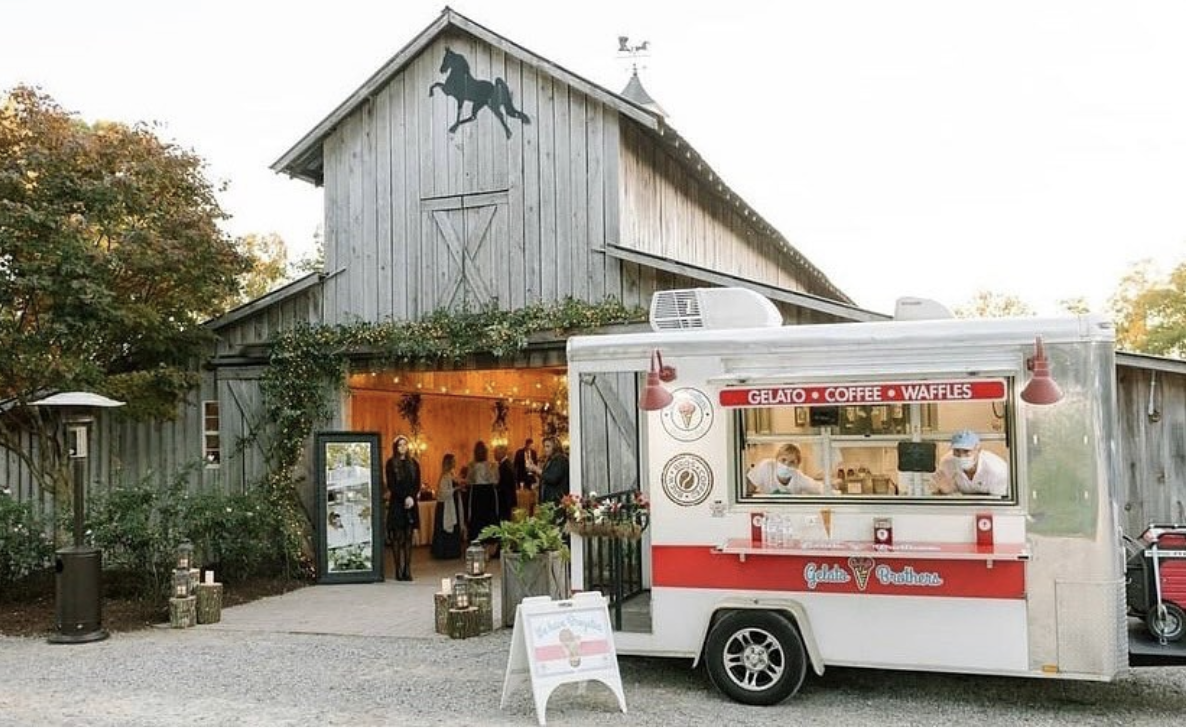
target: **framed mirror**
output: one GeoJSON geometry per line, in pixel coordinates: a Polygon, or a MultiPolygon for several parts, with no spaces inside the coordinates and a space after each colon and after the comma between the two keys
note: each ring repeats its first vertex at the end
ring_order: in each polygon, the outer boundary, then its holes
{"type": "Polygon", "coordinates": [[[383,580],[384,538],[382,523],[383,503],[380,434],[370,432],[324,432],[317,434],[315,440],[317,486],[316,490],[319,582],[326,583],[369,582],[383,580]]]}

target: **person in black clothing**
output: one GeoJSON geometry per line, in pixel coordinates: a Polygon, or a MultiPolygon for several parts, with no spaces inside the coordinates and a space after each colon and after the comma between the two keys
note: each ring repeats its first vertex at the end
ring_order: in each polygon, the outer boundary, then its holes
{"type": "Polygon", "coordinates": [[[569,492],[569,462],[558,439],[552,435],[544,439],[544,462],[540,465],[529,465],[529,469],[539,477],[540,484],[539,491],[539,504],[549,502],[558,506],[563,496],[569,492]]]}
{"type": "MultiPolygon", "coordinates": [[[[472,541],[477,539],[479,534],[485,527],[499,523],[499,512],[497,484],[498,474],[495,463],[490,461],[487,446],[480,440],[474,445],[473,460],[469,465],[467,475],[468,493],[467,516],[468,520],[467,537],[472,541]]],[[[492,555],[495,541],[491,539],[486,543],[488,555],[492,555]]]]}
{"type": "Polygon", "coordinates": [[[395,580],[412,581],[410,572],[411,558],[412,532],[419,526],[419,512],[415,497],[420,489],[420,470],[417,462],[409,453],[409,439],[401,434],[393,440],[391,457],[387,460],[385,469],[386,483],[389,495],[387,526],[393,554],[395,580]]]}
{"type": "Polygon", "coordinates": [[[507,455],[507,449],[505,445],[500,445],[495,448],[494,453],[498,468],[498,490],[499,518],[503,521],[509,521],[512,517],[512,512],[516,503],[516,473],[511,460],[507,455]]]}
{"type": "Polygon", "coordinates": [[[528,463],[534,463],[538,462],[538,457],[536,451],[532,448],[533,442],[532,438],[527,438],[523,447],[516,451],[514,457],[514,471],[517,484],[527,488],[531,488],[535,481],[535,475],[527,466],[528,463]]]}

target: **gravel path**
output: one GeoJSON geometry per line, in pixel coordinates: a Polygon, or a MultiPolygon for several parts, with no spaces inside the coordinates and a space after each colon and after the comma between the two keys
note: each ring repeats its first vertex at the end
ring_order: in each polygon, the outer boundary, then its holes
{"type": "MultiPolygon", "coordinates": [[[[529,688],[520,688],[505,710],[498,708],[511,633],[507,628],[473,639],[381,637],[221,631],[200,627],[188,630],[155,629],[114,635],[106,641],[81,645],[52,645],[35,638],[0,638],[0,725],[179,725],[534,725],[535,717],[529,688]]],[[[550,699],[547,715],[549,725],[1182,725],[1186,718],[1186,668],[1140,668],[1109,684],[830,668],[822,679],[810,675],[799,695],[775,708],[746,707],[729,701],[713,690],[702,670],[690,670],[688,661],[622,657],[619,661],[629,714],[621,714],[611,693],[596,683],[582,696],[573,685],[562,686],[550,699]]]]}

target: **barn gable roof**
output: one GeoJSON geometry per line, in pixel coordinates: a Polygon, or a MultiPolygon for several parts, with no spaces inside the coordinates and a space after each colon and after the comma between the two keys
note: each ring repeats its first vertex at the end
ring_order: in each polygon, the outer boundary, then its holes
{"type": "Polygon", "coordinates": [[[699,154],[661,115],[629,98],[598,85],[527,49],[446,7],[438,18],[391,58],[333,111],[271,165],[271,170],[320,185],[323,181],[323,143],[339,124],[385,87],[443,33],[452,28],[465,32],[542,73],[547,74],[614,109],[640,127],[710,191],[730,206],[757,232],[774,240],[806,278],[812,281],[814,291],[842,304],[856,308],[854,301],[803,255],[777,230],[727,185],[699,154]]]}

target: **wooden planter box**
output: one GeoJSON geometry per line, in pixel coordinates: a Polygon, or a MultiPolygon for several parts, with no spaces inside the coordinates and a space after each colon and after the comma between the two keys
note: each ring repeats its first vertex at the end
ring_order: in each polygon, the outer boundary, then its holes
{"type": "Polygon", "coordinates": [[[519,553],[512,553],[505,550],[501,553],[502,580],[501,587],[502,621],[504,627],[513,627],[517,605],[528,596],[548,596],[554,599],[568,599],[571,595],[570,589],[569,564],[556,552],[549,552],[529,560],[524,561],[519,553]]]}

